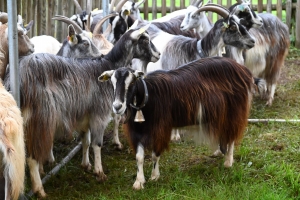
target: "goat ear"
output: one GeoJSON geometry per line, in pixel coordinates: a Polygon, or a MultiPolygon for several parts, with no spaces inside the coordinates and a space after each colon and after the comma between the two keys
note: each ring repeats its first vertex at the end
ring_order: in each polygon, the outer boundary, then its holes
{"type": "Polygon", "coordinates": [[[32,26],[34,25],[34,21],[32,19],[28,24],[24,25],[25,29],[27,30],[27,32],[31,30],[32,26]]]}
{"type": "Polygon", "coordinates": [[[145,26],[140,28],[141,29],[135,30],[135,31],[131,33],[131,38],[134,39],[138,40],[143,33],[150,27],[151,23],[149,23],[145,26]]]}
{"type": "Polygon", "coordinates": [[[110,71],[106,71],[101,74],[98,78],[98,81],[103,82],[104,82],[110,79],[115,70],[108,70],[110,71]]]}
{"type": "Polygon", "coordinates": [[[134,75],[137,77],[135,78],[140,78],[144,76],[144,72],[137,70],[134,72],[134,75]]]}
{"type": "Polygon", "coordinates": [[[75,30],[73,26],[74,25],[69,25],[68,28],[68,41],[70,45],[74,45],[78,43],[78,41],[76,35],[75,30]]]}

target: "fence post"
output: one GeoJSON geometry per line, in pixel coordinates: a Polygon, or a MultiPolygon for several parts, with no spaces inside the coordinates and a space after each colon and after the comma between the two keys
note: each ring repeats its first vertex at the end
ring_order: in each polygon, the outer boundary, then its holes
{"type": "Polygon", "coordinates": [[[257,12],[260,13],[264,12],[263,11],[263,1],[262,0],[258,0],[257,8],[257,12]]]}
{"type": "Polygon", "coordinates": [[[266,9],[268,13],[271,13],[272,11],[272,0],[267,0],[267,9],[266,9]]]}
{"type": "Polygon", "coordinates": [[[292,32],[291,28],[292,30],[291,23],[292,7],[292,1],[290,0],[286,0],[286,23],[289,29],[290,34],[292,32]]]}
{"type": "Polygon", "coordinates": [[[297,0],[296,9],[296,26],[295,37],[296,41],[295,42],[295,46],[296,48],[300,48],[300,0],[297,0]]]}
{"type": "Polygon", "coordinates": [[[277,16],[281,21],[282,19],[282,0],[278,0],[277,3],[276,8],[277,12],[277,16]]]}

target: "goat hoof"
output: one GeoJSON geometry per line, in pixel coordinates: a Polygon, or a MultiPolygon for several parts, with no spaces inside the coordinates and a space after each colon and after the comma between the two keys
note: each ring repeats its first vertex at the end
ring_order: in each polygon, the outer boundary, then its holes
{"type": "Polygon", "coordinates": [[[39,190],[35,192],[39,199],[40,198],[46,198],[47,194],[45,193],[44,189],[40,189],[42,190],[39,190]]]}
{"type": "Polygon", "coordinates": [[[159,179],[160,175],[154,175],[156,176],[151,176],[150,180],[153,181],[157,181],[159,179]]]}
{"type": "Polygon", "coordinates": [[[224,163],[224,167],[228,168],[232,167],[233,163],[233,161],[228,161],[227,159],[224,163]]]}
{"type": "Polygon", "coordinates": [[[117,150],[122,150],[123,149],[123,145],[120,143],[118,144],[114,144],[114,148],[117,150]]]}
{"type": "Polygon", "coordinates": [[[107,180],[107,176],[103,173],[98,173],[96,177],[96,180],[99,182],[103,182],[107,180]]]}
{"type": "Polygon", "coordinates": [[[93,166],[89,163],[87,164],[81,164],[81,167],[86,171],[91,171],[92,167],[93,166]]]}
{"type": "Polygon", "coordinates": [[[135,181],[135,183],[133,185],[133,189],[135,190],[139,190],[144,189],[144,183],[143,183],[139,181],[135,181]]]}
{"type": "Polygon", "coordinates": [[[216,150],[213,154],[212,157],[218,157],[223,156],[223,154],[220,150],[216,150]]]}

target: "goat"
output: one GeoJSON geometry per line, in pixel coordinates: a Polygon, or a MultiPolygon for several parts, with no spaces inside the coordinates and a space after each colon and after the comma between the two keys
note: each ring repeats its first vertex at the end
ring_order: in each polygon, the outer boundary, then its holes
{"type": "Polygon", "coordinates": [[[55,38],[51,36],[47,35],[38,35],[40,36],[35,36],[29,39],[34,46],[34,53],[46,53],[55,54],[59,51],[62,46],[62,44],[55,38]]]}
{"type": "Polygon", "coordinates": [[[148,31],[152,40],[152,41],[161,53],[161,56],[159,61],[155,63],[149,63],[147,67],[147,72],[153,71],[159,69],[170,69],[200,58],[217,55],[220,49],[226,45],[231,45],[237,47],[241,49],[248,49],[253,47],[255,43],[254,39],[245,28],[245,27],[240,24],[239,19],[235,15],[231,15],[227,12],[220,8],[215,6],[205,6],[207,7],[202,7],[200,11],[208,11],[208,10],[216,12],[221,15],[223,19],[218,20],[211,31],[203,38],[200,40],[193,38],[189,38],[182,36],[171,35],[160,30],[151,25],[148,31]]]}
{"type": "MultiPolygon", "coordinates": [[[[9,63],[8,38],[8,24],[3,24],[1,25],[0,26],[0,77],[3,81],[4,78],[7,65],[9,63]]],[[[27,30],[31,28],[33,22],[31,20],[31,23],[27,26],[25,30],[23,29],[25,28],[20,25],[24,22],[20,22],[20,18],[19,16],[17,25],[18,37],[18,48],[19,56],[23,56],[34,53],[34,46],[30,41],[29,37],[26,35],[27,31],[27,30]]],[[[3,21],[5,21],[4,18],[3,21]]]]}
{"type": "Polygon", "coordinates": [[[197,131],[196,136],[206,138],[214,146],[220,144],[220,148],[227,158],[224,165],[229,168],[233,162],[233,148],[241,139],[246,126],[250,108],[254,84],[252,74],[247,68],[228,58],[216,57],[211,58],[205,58],[193,61],[176,69],[167,71],[160,70],[149,73],[144,79],[139,78],[144,72],[127,68],[121,68],[104,72],[98,79],[103,82],[110,79],[114,87],[115,95],[113,106],[114,113],[123,114],[127,109],[127,122],[123,127],[136,154],[137,167],[138,167],[136,180],[132,187],[135,189],[143,189],[145,181],[143,169],[144,157],[144,149],[148,149],[152,150],[152,158],[153,164],[151,180],[156,180],[160,177],[159,168],[159,163],[160,155],[167,149],[169,145],[172,128],[191,126],[197,131]],[[137,112],[142,112],[145,122],[135,122],[134,117],[137,112]]]}
{"type": "MultiPolygon", "coordinates": [[[[148,27],[143,27],[143,29],[134,30],[130,30],[125,34],[121,38],[110,52],[102,58],[96,58],[92,59],[86,58],[79,59],[67,58],[50,54],[36,54],[27,56],[22,58],[19,65],[21,100],[21,108],[24,119],[27,151],[28,156],[27,161],[30,171],[32,186],[32,191],[42,197],[47,196],[42,185],[40,176],[38,172],[39,164],[48,159],[51,149],[54,137],[71,137],[74,129],[82,136],[83,156],[81,165],[87,169],[91,168],[88,155],[88,149],[90,141],[89,136],[89,130],[90,130],[95,159],[94,172],[97,176],[97,180],[102,181],[106,180],[106,175],[104,174],[101,159],[101,147],[103,144],[103,135],[111,114],[111,104],[113,96],[113,88],[111,84],[103,85],[97,82],[96,78],[105,70],[116,69],[123,66],[127,66],[136,55],[137,47],[140,39],[148,48],[147,55],[153,55],[156,51],[150,42],[148,34],[144,32],[148,27]],[[66,135],[55,135],[63,132],[66,135]],[[144,41],[148,41],[147,45],[144,41]]],[[[10,89],[9,70],[5,80],[5,85],[8,90],[10,89]]]]}
{"type": "Polygon", "coordinates": [[[20,110],[18,107],[16,102],[13,97],[4,87],[0,79],[0,184],[0,199],[11,199],[16,200],[23,191],[24,187],[25,169],[25,150],[23,126],[23,121],[20,110]]]}
{"type": "MultiPolygon", "coordinates": [[[[287,25],[283,23],[280,19],[273,15],[269,13],[259,13],[258,15],[262,20],[263,24],[262,27],[250,29],[249,31],[256,39],[256,44],[254,48],[250,50],[246,50],[245,54],[245,64],[251,71],[257,77],[265,79],[267,87],[267,90],[263,98],[267,100],[266,105],[271,106],[273,101],[277,83],[280,76],[280,71],[284,64],[284,61],[288,53],[290,42],[289,31],[287,25]]],[[[236,15],[242,19],[243,19],[244,24],[249,30],[249,18],[254,19],[255,15],[254,11],[250,7],[250,1],[239,1],[228,9],[231,10],[236,9],[236,15]]]]}

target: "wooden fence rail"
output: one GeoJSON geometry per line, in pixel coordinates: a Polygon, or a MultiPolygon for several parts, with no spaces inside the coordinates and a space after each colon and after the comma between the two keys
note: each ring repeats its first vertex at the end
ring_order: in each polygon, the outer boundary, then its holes
{"type": "MultiPolygon", "coordinates": [[[[27,24],[30,20],[34,20],[35,24],[33,30],[29,33],[29,37],[40,35],[50,35],[56,37],[59,41],[63,41],[67,34],[67,25],[64,23],[52,20],[52,17],[56,15],[63,15],[69,17],[76,13],[76,8],[72,0],[17,0],[17,11],[24,19],[27,24]]],[[[257,0],[257,4],[252,4],[252,8],[259,13],[265,11],[270,13],[270,11],[287,24],[296,47],[300,49],[300,0],[294,2],[291,0],[278,0],[276,4],[272,4],[272,0],[257,0]]],[[[166,0],[156,1],[146,0],[143,6],[140,8],[143,18],[147,20],[155,19],[177,10],[186,8],[192,0],[166,0]]],[[[93,8],[101,8],[101,4],[102,0],[77,0],[83,9],[83,10],[87,10],[87,5],[91,2],[93,8]]],[[[237,1],[231,0],[226,1],[226,4],[222,4],[223,0],[213,0],[212,2],[220,4],[227,8],[235,3],[237,1]]],[[[7,0],[1,0],[0,5],[0,11],[7,12],[7,0]]],[[[208,17],[213,17],[212,13],[208,13],[208,17]]],[[[220,16],[215,15],[217,19],[220,16]]]]}

